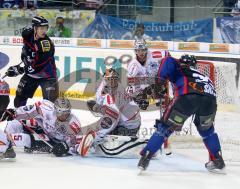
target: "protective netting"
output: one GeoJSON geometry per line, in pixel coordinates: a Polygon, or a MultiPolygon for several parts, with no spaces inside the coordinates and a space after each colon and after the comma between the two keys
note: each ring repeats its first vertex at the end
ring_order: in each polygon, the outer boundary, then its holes
{"type": "Polygon", "coordinates": [[[240,104],[239,97],[240,97],[238,88],[237,87],[237,83],[236,79],[237,72],[236,65],[235,63],[221,62],[213,61],[215,62],[198,61],[197,68],[200,72],[210,77],[210,78],[214,83],[216,89],[217,99],[218,104],[222,107],[224,106],[225,110],[230,110],[234,111],[239,110],[240,104]]]}

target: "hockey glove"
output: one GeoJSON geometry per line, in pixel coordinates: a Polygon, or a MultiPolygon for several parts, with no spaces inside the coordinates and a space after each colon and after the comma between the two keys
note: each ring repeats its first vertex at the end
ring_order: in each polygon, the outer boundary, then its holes
{"type": "Polygon", "coordinates": [[[25,27],[23,28],[22,29],[22,35],[23,39],[27,40],[27,38],[28,40],[30,36],[31,38],[31,36],[34,31],[33,29],[29,27],[30,28],[25,27]]]}
{"type": "Polygon", "coordinates": [[[148,108],[149,104],[150,103],[146,100],[142,99],[142,100],[137,101],[137,103],[140,109],[145,110],[148,108]]]}
{"type": "Polygon", "coordinates": [[[0,121],[10,121],[14,119],[15,117],[15,110],[13,109],[6,109],[3,113],[0,118],[0,121]]]}
{"type": "Polygon", "coordinates": [[[148,100],[147,99],[147,93],[146,95],[147,90],[144,90],[138,94],[134,100],[138,105],[140,109],[145,110],[148,108],[149,104],[148,100]]]}
{"type": "Polygon", "coordinates": [[[15,77],[24,73],[24,68],[19,65],[17,65],[9,67],[6,73],[7,76],[10,77],[15,77]]]}
{"type": "Polygon", "coordinates": [[[55,156],[60,157],[61,157],[67,154],[69,150],[69,149],[68,145],[64,142],[58,142],[60,143],[56,143],[53,147],[52,151],[55,156]]]}

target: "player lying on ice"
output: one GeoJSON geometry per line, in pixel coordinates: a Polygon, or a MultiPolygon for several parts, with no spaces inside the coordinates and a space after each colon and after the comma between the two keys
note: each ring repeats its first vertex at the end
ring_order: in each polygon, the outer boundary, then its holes
{"type": "MultiPolygon", "coordinates": [[[[123,113],[120,120],[119,111],[112,103],[104,105],[104,111],[97,128],[86,128],[82,127],[77,117],[71,113],[71,106],[69,100],[63,98],[59,98],[53,103],[47,100],[35,103],[34,105],[23,106],[16,109],[8,109],[1,115],[1,121],[8,120],[5,131],[11,138],[13,145],[24,148],[26,152],[43,152],[52,153],[57,156],[73,155],[78,154],[85,156],[90,146],[93,147],[94,153],[95,155],[106,156],[118,156],[120,154],[121,157],[132,157],[137,155],[140,149],[135,146],[140,146],[147,141],[143,140],[139,141],[136,136],[141,123],[138,106],[134,104],[126,106],[128,103],[121,107],[132,111],[132,115],[129,111],[125,118],[123,113]],[[128,135],[136,137],[126,137],[122,138],[116,135],[120,134],[128,136],[128,135]],[[106,134],[116,134],[110,136],[106,138],[106,134]],[[133,154],[129,153],[128,149],[132,149],[133,154]],[[112,148],[117,147],[114,151],[108,147],[112,148]],[[92,129],[95,129],[96,134],[92,129]],[[127,129],[124,128],[128,125],[127,129]],[[127,149],[128,151],[124,153],[127,149]]],[[[104,95],[101,99],[110,100],[111,95],[107,95],[105,99],[104,95]]],[[[94,107],[95,111],[97,107],[95,103],[94,107]]],[[[125,113],[126,109],[122,111],[125,113]]]]}
{"type": "Polygon", "coordinates": [[[138,156],[138,152],[137,152],[146,141],[145,139],[139,139],[137,136],[141,123],[140,110],[137,104],[133,100],[126,92],[125,88],[119,83],[120,79],[119,74],[112,68],[107,70],[99,87],[96,94],[96,101],[92,100],[87,102],[90,111],[95,115],[100,117],[97,127],[96,137],[93,144],[95,150],[95,154],[104,156],[113,157],[126,157],[133,158],[138,156]]]}
{"type": "MultiPolygon", "coordinates": [[[[5,110],[9,102],[9,96],[4,96],[8,99],[6,106],[2,108],[0,119],[3,121],[8,120],[5,131],[11,138],[13,145],[20,147],[24,147],[26,152],[43,152],[52,153],[58,156],[63,156],[67,154],[79,154],[84,156],[92,143],[96,155],[111,156],[116,156],[120,154],[120,156],[129,157],[126,155],[136,156],[139,150],[135,147],[147,142],[144,140],[140,141],[136,138],[141,122],[138,106],[126,95],[125,90],[119,91],[118,96],[115,96],[115,87],[120,88],[117,84],[109,88],[108,94],[106,89],[110,85],[106,85],[105,89],[100,98],[101,103],[100,107],[101,111],[98,111],[98,104],[92,103],[93,101],[87,102],[91,107],[102,116],[96,129],[96,136],[94,132],[87,132],[87,128],[82,127],[77,117],[71,113],[71,106],[69,100],[62,98],[57,99],[55,103],[45,100],[36,103],[32,105],[24,106],[14,109],[9,109],[5,110]],[[118,134],[126,136],[123,138],[116,136],[118,134]],[[132,154],[126,149],[134,149],[132,154]],[[114,134],[114,136],[104,137],[109,134],[114,134]],[[111,148],[118,146],[114,152],[111,148]],[[113,103],[113,98],[117,101],[113,103]],[[121,107],[121,113],[118,108],[121,107]],[[133,137],[126,137],[128,136],[135,136],[133,137]],[[89,141],[89,135],[91,140],[89,141]]],[[[8,136],[3,133],[1,141],[5,142],[4,150],[13,148],[11,148],[10,142],[6,142],[8,136]]],[[[105,76],[111,81],[111,78],[113,78],[113,83],[115,78],[105,76]]]]}
{"type": "Polygon", "coordinates": [[[25,151],[30,152],[36,151],[39,152],[46,152],[55,154],[57,156],[62,156],[68,154],[73,154],[77,153],[78,142],[79,137],[81,141],[82,134],[81,131],[82,131],[80,122],[76,116],[71,113],[71,105],[68,99],[64,98],[59,98],[53,103],[47,100],[43,100],[32,105],[22,106],[16,109],[8,109],[3,113],[1,117],[1,121],[8,120],[5,130],[6,133],[12,137],[13,144],[19,147],[24,147],[25,151]]]}
{"type": "Polygon", "coordinates": [[[165,111],[161,120],[156,120],[155,126],[157,130],[151,137],[146,145],[141,152],[141,158],[137,166],[142,170],[146,170],[152,157],[161,147],[165,139],[169,137],[174,131],[181,130],[184,123],[189,116],[195,115],[194,123],[209,153],[209,161],[205,165],[206,169],[213,172],[223,172],[225,165],[222,157],[221,148],[218,136],[214,129],[214,123],[217,107],[215,88],[211,80],[206,76],[200,73],[196,70],[194,68],[197,62],[194,56],[183,55],[179,60],[170,57],[164,58],[158,70],[158,84],[160,85],[167,80],[168,80],[175,86],[174,97],[165,111]]]}

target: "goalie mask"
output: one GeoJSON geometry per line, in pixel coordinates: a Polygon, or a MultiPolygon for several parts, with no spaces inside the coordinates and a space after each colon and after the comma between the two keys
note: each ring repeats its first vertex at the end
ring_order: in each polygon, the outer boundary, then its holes
{"type": "Polygon", "coordinates": [[[144,39],[137,39],[136,41],[135,39],[134,46],[134,50],[138,60],[141,62],[142,62],[146,61],[148,49],[146,42],[144,39]]]}
{"type": "Polygon", "coordinates": [[[117,88],[118,86],[119,81],[120,79],[119,74],[115,71],[117,70],[115,70],[111,68],[112,69],[107,69],[105,73],[104,74],[104,78],[106,83],[106,87],[109,89],[113,90],[117,88]]]}
{"type": "Polygon", "coordinates": [[[71,113],[71,105],[69,100],[65,98],[58,98],[54,103],[54,105],[56,112],[57,119],[62,122],[67,120],[69,116],[71,113]]]}

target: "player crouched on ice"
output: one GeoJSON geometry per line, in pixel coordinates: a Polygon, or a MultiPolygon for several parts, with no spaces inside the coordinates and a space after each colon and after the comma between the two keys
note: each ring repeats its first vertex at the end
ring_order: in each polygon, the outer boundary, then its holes
{"type": "MultiPolygon", "coordinates": [[[[10,137],[5,133],[1,130],[0,131],[0,160],[3,159],[13,159],[16,157],[16,153],[15,153],[13,148],[12,146],[12,142],[10,137]]],[[[9,86],[5,81],[0,78],[0,115],[0,120],[9,103],[10,99],[9,98],[9,86]]]]}
{"type": "Polygon", "coordinates": [[[104,73],[104,78],[97,91],[96,97],[96,101],[92,100],[87,102],[89,109],[93,114],[100,117],[100,119],[97,126],[96,137],[93,143],[93,146],[95,150],[95,155],[111,157],[115,157],[132,158],[138,156],[138,147],[147,142],[143,139],[139,139],[137,136],[141,123],[140,110],[138,106],[126,92],[124,88],[119,83],[120,78],[118,74],[115,70],[111,68],[104,73]]]}
{"type": "Polygon", "coordinates": [[[76,116],[71,113],[71,105],[68,99],[64,98],[59,98],[53,103],[47,100],[43,100],[32,105],[24,106],[20,107],[16,109],[8,109],[3,113],[2,120],[8,120],[5,130],[5,132],[12,136],[12,140],[17,147],[24,147],[25,151],[30,152],[43,152],[52,153],[57,156],[63,156],[69,154],[77,153],[76,149],[77,143],[77,137],[82,135],[81,130],[81,126],[80,122],[76,116]]]}
{"type": "Polygon", "coordinates": [[[222,173],[225,166],[221,152],[221,148],[218,136],[214,129],[214,122],[217,108],[216,95],[214,85],[210,79],[193,68],[197,62],[194,56],[183,55],[179,60],[169,57],[163,60],[159,68],[158,73],[159,85],[162,85],[162,82],[169,80],[175,87],[174,94],[174,98],[168,106],[161,120],[156,120],[155,126],[157,130],[151,137],[147,145],[141,152],[142,156],[137,166],[142,170],[146,170],[150,160],[157,150],[161,148],[165,138],[167,138],[175,131],[181,130],[184,123],[188,117],[195,114],[194,123],[209,153],[209,157],[210,161],[205,164],[206,169],[212,172],[217,172],[222,173]]]}

